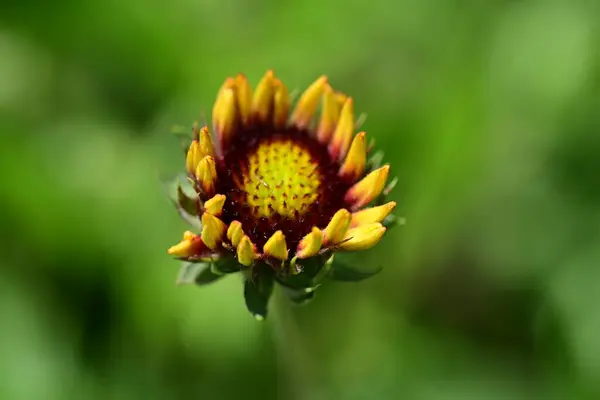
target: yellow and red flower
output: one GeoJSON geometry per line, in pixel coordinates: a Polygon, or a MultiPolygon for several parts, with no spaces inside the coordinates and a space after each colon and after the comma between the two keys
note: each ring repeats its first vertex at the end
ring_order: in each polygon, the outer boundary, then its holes
{"type": "MultiPolygon", "coordinates": [[[[367,162],[368,148],[364,131],[355,134],[355,117],[352,98],[333,90],[325,76],[318,78],[299,98],[294,108],[286,86],[269,70],[253,92],[246,78],[242,75],[227,79],[219,90],[212,112],[213,137],[207,127],[194,126],[192,140],[187,151],[186,171],[196,195],[186,199],[181,189],[179,207],[184,203],[196,205],[191,212],[201,221],[201,232],[185,232],[182,241],[169,249],[167,253],[186,261],[233,261],[251,278],[265,273],[284,285],[291,276],[304,274],[303,266],[316,259],[319,271],[334,253],[369,249],[379,242],[387,229],[383,223],[397,205],[394,201],[383,203],[390,167],[386,165],[374,167],[367,162]]],[[[304,290],[315,283],[309,279],[299,286],[304,290]]]]}

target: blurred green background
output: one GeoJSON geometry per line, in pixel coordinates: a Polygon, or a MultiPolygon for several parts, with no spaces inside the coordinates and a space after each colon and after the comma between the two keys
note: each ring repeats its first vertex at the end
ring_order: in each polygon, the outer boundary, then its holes
{"type": "Polygon", "coordinates": [[[600,3],[591,1],[442,0],[356,1],[193,0],[12,1],[0,5],[0,216],[0,399],[391,399],[600,399],[600,3]],[[217,90],[226,77],[243,71],[255,85],[267,68],[273,68],[291,89],[301,89],[325,73],[336,88],[354,96],[357,111],[369,114],[364,128],[384,150],[399,183],[392,196],[407,223],[391,231],[377,248],[355,259],[360,263],[383,263],[383,273],[360,284],[332,283],[321,288],[315,300],[302,308],[282,304],[265,323],[256,322],[245,309],[238,275],[204,288],[174,285],[179,264],[166,256],[166,248],[180,239],[184,226],[165,197],[159,178],[177,173],[183,166],[179,144],[170,132],[173,124],[189,125],[209,112],[217,90]]]}

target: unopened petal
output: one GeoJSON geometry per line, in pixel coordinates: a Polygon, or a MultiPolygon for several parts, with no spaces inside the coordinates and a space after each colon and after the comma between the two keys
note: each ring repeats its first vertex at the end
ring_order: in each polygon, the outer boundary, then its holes
{"type": "Polygon", "coordinates": [[[253,264],[254,261],[257,257],[257,253],[256,249],[254,245],[245,234],[241,239],[237,248],[237,254],[238,262],[243,265],[249,267],[253,264]]]}
{"type": "Polygon", "coordinates": [[[299,244],[296,252],[296,256],[301,259],[311,257],[317,254],[321,248],[322,244],[323,234],[321,230],[316,227],[313,227],[311,232],[302,239],[299,244]]]}
{"type": "Polygon", "coordinates": [[[327,226],[323,232],[323,245],[332,245],[337,243],[341,241],[349,227],[351,219],[351,215],[349,211],[345,209],[341,209],[336,212],[327,226]]]}
{"type": "Polygon", "coordinates": [[[235,79],[236,88],[237,92],[237,98],[239,111],[242,122],[245,124],[248,122],[251,114],[252,104],[252,90],[246,77],[242,74],[238,74],[235,79]]]}
{"type": "Polygon", "coordinates": [[[202,239],[206,246],[213,250],[216,250],[222,241],[224,234],[225,236],[226,227],[224,223],[218,218],[206,212],[202,216],[202,223],[203,227],[201,235],[202,239]]]}
{"type": "Polygon", "coordinates": [[[345,197],[346,202],[353,204],[353,209],[358,209],[366,205],[377,197],[382,192],[389,174],[389,165],[386,165],[373,171],[366,176],[349,189],[345,197]]]}
{"type": "Polygon", "coordinates": [[[287,122],[290,105],[290,100],[287,88],[279,79],[274,79],[274,105],[273,122],[276,127],[280,128],[285,126],[287,122]]]}
{"type": "Polygon", "coordinates": [[[332,88],[327,84],[324,89],[323,97],[323,101],[320,121],[317,130],[317,137],[320,143],[324,144],[328,143],[334,131],[338,121],[341,107],[332,88]]]}
{"type": "Polygon", "coordinates": [[[360,132],[355,137],[351,145],[345,160],[339,172],[341,176],[352,181],[356,180],[364,171],[366,164],[366,140],[364,132],[360,132]]]}
{"type": "Polygon", "coordinates": [[[396,202],[392,201],[385,204],[378,206],[364,209],[358,212],[352,213],[351,227],[353,228],[358,226],[370,224],[383,221],[393,210],[396,206],[396,202]]]}
{"type": "Polygon", "coordinates": [[[295,125],[300,128],[306,128],[310,123],[316,111],[327,83],[327,76],[320,76],[315,82],[311,84],[301,96],[293,113],[292,120],[295,125]]]}
{"type": "Polygon", "coordinates": [[[226,199],[226,195],[218,194],[207,200],[204,204],[204,210],[208,213],[217,217],[221,215],[222,211],[226,199]]]}
{"type": "Polygon", "coordinates": [[[214,157],[215,153],[210,133],[207,126],[200,128],[199,135],[199,148],[201,157],[210,156],[214,157]]]}
{"type": "Polygon", "coordinates": [[[283,261],[287,260],[288,255],[288,251],[286,241],[283,232],[279,230],[272,235],[268,240],[263,247],[263,250],[266,255],[276,258],[283,261]]]}
{"type": "Polygon", "coordinates": [[[252,99],[252,112],[259,121],[266,122],[269,118],[273,103],[274,89],[274,74],[272,70],[269,70],[261,80],[258,85],[252,99]]]}
{"type": "Polygon", "coordinates": [[[342,243],[338,246],[340,250],[349,251],[357,251],[366,250],[376,245],[381,239],[387,229],[382,224],[378,223],[373,223],[371,224],[363,225],[356,228],[349,229],[346,234],[342,243]]]}
{"type": "Polygon", "coordinates": [[[202,242],[201,236],[195,234],[189,231],[185,231],[183,235],[183,240],[168,249],[168,254],[177,257],[190,257],[203,255],[209,250],[207,246],[202,242]]]}
{"type": "Polygon", "coordinates": [[[213,123],[218,117],[221,112],[223,97],[223,93],[227,90],[235,90],[236,84],[234,78],[228,77],[224,82],[220,88],[217,94],[213,107],[212,113],[212,117],[213,123]]]}
{"type": "Polygon", "coordinates": [[[189,174],[194,174],[197,166],[202,157],[200,150],[200,146],[198,140],[193,140],[188,150],[186,158],[186,169],[189,174]]]}
{"type": "Polygon", "coordinates": [[[234,131],[236,124],[238,121],[238,114],[236,104],[236,96],[234,88],[225,88],[220,94],[215,104],[213,112],[213,122],[216,133],[219,139],[219,143],[223,143],[229,140],[234,131]]]}
{"type": "Polygon", "coordinates": [[[191,240],[199,236],[190,231],[185,231],[183,234],[183,239],[186,240],[191,240]]]}
{"type": "Polygon", "coordinates": [[[227,231],[227,236],[233,246],[238,246],[239,243],[241,239],[244,235],[241,222],[233,220],[230,224],[227,231]]]}
{"type": "Polygon", "coordinates": [[[345,156],[352,140],[352,136],[354,132],[354,112],[353,99],[349,97],[344,104],[340,113],[340,117],[329,146],[329,152],[332,158],[340,160],[345,156]]]}
{"type": "Polygon", "coordinates": [[[195,174],[197,180],[203,192],[210,196],[214,194],[214,191],[217,177],[216,174],[216,167],[214,158],[210,156],[206,156],[201,159],[197,166],[195,174]]]}

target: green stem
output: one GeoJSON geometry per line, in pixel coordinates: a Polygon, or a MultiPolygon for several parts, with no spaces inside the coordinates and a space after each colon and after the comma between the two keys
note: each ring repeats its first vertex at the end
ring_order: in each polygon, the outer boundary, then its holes
{"type": "Polygon", "coordinates": [[[309,353],[309,348],[305,345],[300,328],[294,316],[295,312],[291,303],[280,288],[276,287],[271,301],[273,312],[270,318],[273,322],[273,337],[280,365],[281,377],[279,388],[281,398],[293,400],[302,400],[315,399],[319,389],[316,370],[309,353]]]}

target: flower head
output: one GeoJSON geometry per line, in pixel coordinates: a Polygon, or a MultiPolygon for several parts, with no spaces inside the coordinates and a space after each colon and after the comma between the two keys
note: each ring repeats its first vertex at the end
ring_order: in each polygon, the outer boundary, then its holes
{"type": "Polygon", "coordinates": [[[386,165],[380,166],[367,160],[368,149],[365,132],[356,133],[353,99],[332,89],[325,76],[318,78],[299,98],[293,110],[287,87],[269,70],[253,91],[243,74],[227,79],[219,90],[212,110],[213,136],[207,127],[194,126],[186,158],[186,173],[194,192],[190,197],[179,187],[177,204],[181,211],[201,222],[201,232],[186,232],[182,241],[169,249],[168,253],[184,261],[195,263],[205,262],[213,273],[242,271],[246,277],[246,299],[251,312],[263,316],[247,297],[253,290],[267,301],[272,285],[257,283],[275,280],[289,289],[311,294],[331,266],[334,252],[365,250],[377,244],[383,236],[396,203],[383,201],[391,187],[386,188],[390,167],[386,165]]]}

